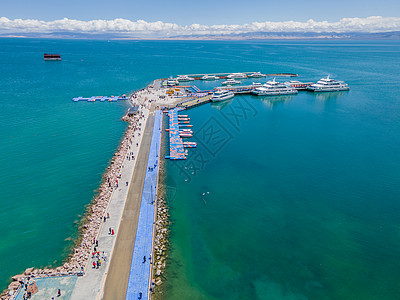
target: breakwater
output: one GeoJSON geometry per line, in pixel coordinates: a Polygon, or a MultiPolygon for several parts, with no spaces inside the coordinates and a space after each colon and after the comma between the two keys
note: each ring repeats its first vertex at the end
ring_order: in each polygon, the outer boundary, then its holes
{"type": "Polygon", "coordinates": [[[150,298],[152,273],[153,267],[153,249],[155,213],[157,193],[158,175],[160,155],[159,156],[161,137],[162,115],[161,111],[156,111],[154,119],[153,131],[147,165],[141,201],[133,253],[126,295],[126,299],[141,299],[145,300],[150,298]]]}

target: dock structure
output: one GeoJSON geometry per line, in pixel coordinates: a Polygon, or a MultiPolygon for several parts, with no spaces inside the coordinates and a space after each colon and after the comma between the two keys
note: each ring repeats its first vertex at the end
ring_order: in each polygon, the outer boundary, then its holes
{"type": "Polygon", "coordinates": [[[171,160],[175,160],[186,159],[186,157],[182,138],[181,138],[179,130],[179,125],[178,112],[182,110],[184,110],[184,108],[179,108],[179,107],[168,111],[169,121],[169,136],[170,152],[169,156],[165,156],[171,160]]]}
{"type": "Polygon", "coordinates": [[[214,90],[218,90],[231,91],[235,94],[246,94],[250,93],[254,90],[260,86],[249,85],[247,86],[223,86],[215,88],[214,90]]]}
{"type": "Polygon", "coordinates": [[[297,82],[295,83],[291,83],[290,85],[297,90],[307,90],[307,87],[311,86],[314,83],[312,82],[307,82],[305,83],[301,82],[297,82]]]}
{"type": "Polygon", "coordinates": [[[127,98],[124,94],[123,96],[94,96],[86,98],[81,96],[73,98],[72,101],[76,102],[81,101],[94,102],[98,101],[103,102],[107,101],[108,102],[116,102],[119,100],[128,100],[128,96],[127,98]]]}
{"type": "MultiPolygon", "coordinates": [[[[229,75],[233,73],[208,73],[206,74],[188,74],[186,75],[193,78],[196,80],[198,80],[205,75],[214,75],[219,77],[222,79],[226,78],[229,75]]],[[[292,77],[297,77],[298,75],[299,74],[291,73],[276,73],[272,74],[264,74],[264,75],[269,76],[273,76],[292,77]]],[[[249,75],[256,73],[258,72],[239,72],[248,76],[249,75]]]]}
{"type": "Polygon", "coordinates": [[[157,194],[157,190],[159,163],[159,156],[162,126],[162,115],[161,111],[156,111],[155,115],[153,131],[150,148],[140,207],[139,216],[132,259],[126,295],[126,300],[134,300],[141,299],[146,300],[150,299],[152,284],[152,275],[154,258],[153,256],[154,236],[155,208],[155,203],[157,194]]]}
{"type": "Polygon", "coordinates": [[[212,95],[207,95],[202,97],[201,97],[182,102],[178,104],[179,107],[188,108],[186,109],[191,108],[207,103],[211,102],[211,99],[212,95]]]}

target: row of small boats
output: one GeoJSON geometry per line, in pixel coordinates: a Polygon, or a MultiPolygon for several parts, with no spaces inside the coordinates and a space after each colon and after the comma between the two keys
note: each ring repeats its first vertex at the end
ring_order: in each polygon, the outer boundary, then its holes
{"type": "MultiPolygon", "coordinates": [[[[256,95],[263,96],[290,95],[299,93],[297,88],[301,86],[304,87],[304,84],[298,81],[291,81],[283,83],[277,82],[275,79],[268,81],[264,84],[258,83],[253,83],[252,87],[253,87],[252,93],[256,95]]],[[[328,75],[326,78],[322,78],[316,83],[305,86],[306,90],[314,92],[322,92],[345,91],[349,91],[349,86],[344,81],[340,81],[330,78],[328,75]]],[[[220,89],[215,92],[214,93],[211,100],[215,102],[228,100],[234,97],[233,91],[220,89]]]]}
{"type": "MultiPolygon", "coordinates": [[[[255,73],[248,74],[248,75],[244,73],[232,73],[226,76],[227,80],[243,79],[250,78],[257,78],[264,77],[267,75],[260,73],[262,72],[253,72],[255,73]]],[[[175,80],[179,82],[184,82],[193,81],[196,79],[187,75],[178,75],[178,76],[175,80]]],[[[205,75],[201,77],[200,76],[200,80],[210,81],[214,80],[218,80],[222,78],[215,75],[205,75]]]]}

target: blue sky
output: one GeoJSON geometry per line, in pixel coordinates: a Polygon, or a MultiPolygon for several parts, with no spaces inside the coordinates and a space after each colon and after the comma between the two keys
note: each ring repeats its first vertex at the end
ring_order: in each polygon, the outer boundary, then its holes
{"type": "Polygon", "coordinates": [[[150,22],[159,21],[176,23],[180,25],[186,25],[197,23],[206,25],[233,24],[241,24],[254,22],[275,21],[305,21],[309,19],[334,22],[346,17],[366,17],[371,16],[400,17],[400,1],[390,0],[379,1],[373,0],[331,0],[327,1],[315,0],[302,1],[298,0],[265,1],[259,0],[246,1],[210,0],[195,1],[181,0],[154,0],[150,1],[118,0],[0,0],[0,17],[43,20],[48,21],[65,18],[83,20],[105,19],[109,20],[117,18],[122,18],[134,21],[140,19],[150,22]]]}
{"type": "Polygon", "coordinates": [[[126,0],[0,0],[0,36],[26,36],[34,34],[63,34],[61,33],[108,35],[123,38],[169,37],[185,35],[207,35],[236,34],[256,32],[372,32],[400,31],[400,0],[310,0],[306,1],[296,0],[242,0],[238,1],[226,0],[204,0],[200,1],[176,0],[154,0],[150,1],[126,0]]]}

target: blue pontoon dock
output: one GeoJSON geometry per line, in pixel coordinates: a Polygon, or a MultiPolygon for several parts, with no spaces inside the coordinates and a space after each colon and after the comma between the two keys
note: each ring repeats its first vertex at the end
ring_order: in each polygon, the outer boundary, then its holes
{"type": "Polygon", "coordinates": [[[128,100],[128,97],[124,96],[94,96],[87,98],[80,96],[72,99],[72,101],[76,102],[81,101],[93,102],[97,101],[104,102],[106,101],[111,102],[116,102],[119,100],[128,100]]]}

